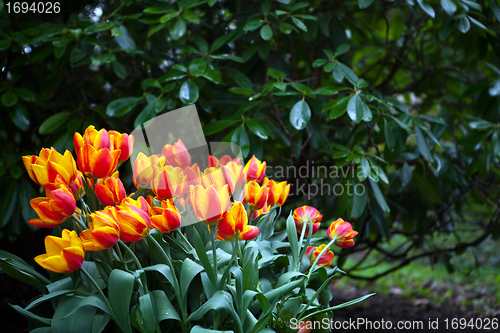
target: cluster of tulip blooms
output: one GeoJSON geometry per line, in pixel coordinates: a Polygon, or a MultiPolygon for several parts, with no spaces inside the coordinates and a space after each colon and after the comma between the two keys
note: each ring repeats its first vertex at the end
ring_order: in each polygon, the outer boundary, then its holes
{"type": "MultiPolygon", "coordinates": [[[[54,272],[67,273],[79,269],[84,261],[85,251],[99,251],[113,247],[118,242],[136,242],[147,236],[153,227],[166,234],[180,228],[184,211],[190,211],[198,220],[208,224],[212,236],[222,241],[251,240],[259,235],[259,227],[251,225],[251,221],[268,212],[275,206],[282,206],[288,197],[290,187],[286,181],[276,182],[265,177],[266,162],[262,162],[253,156],[244,167],[238,158],[234,159],[226,155],[219,159],[209,155],[208,168],[202,171],[197,163],[191,165],[191,156],[181,140],[172,145],[166,145],[161,153],[149,156],[139,153],[133,167],[136,192],[128,196],[116,169],[131,156],[134,140],[132,136],[89,126],[82,137],[78,132],[74,136],[74,144],[77,155],[76,163],[70,151],[61,154],[54,149],[43,148],[38,156],[24,156],[23,161],[31,179],[45,188],[46,196],[32,199],[30,204],[39,217],[27,222],[33,225],[45,228],[55,227],[71,218],[75,223],[75,230],[63,229],[61,237],[47,236],[45,240],[46,253],[36,257],[35,261],[43,267],[54,272]],[[93,211],[83,199],[86,188],[92,192],[93,211]],[[236,199],[239,190],[241,200],[236,199]]],[[[304,253],[314,264],[329,267],[335,255],[329,249],[331,243],[344,248],[355,245],[353,239],[357,234],[349,223],[337,218],[328,228],[329,245],[309,246],[304,253]]],[[[311,230],[314,235],[319,229],[322,216],[314,207],[302,206],[292,213],[298,233],[304,236],[311,230]],[[312,221],[312,228],[306,228],[312,221]]]]}

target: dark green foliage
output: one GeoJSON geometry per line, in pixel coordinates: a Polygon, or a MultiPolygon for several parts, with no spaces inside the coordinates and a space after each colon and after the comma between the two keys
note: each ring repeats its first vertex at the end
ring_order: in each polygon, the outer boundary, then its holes
{"type": "Polygon", "coordinates": [[[26,202],[38,189],[30,186],[20,156],[38,153],[39,147],[54,147],[59,150],[72,149],[72,135],[90,124],[126,132],[161,113],[195,102],[209,141],[229,141],[238,144],[247,158],[254,154],[275,168],[281,166],[326,165],[328,172],[301,179],[292,176],[287,179],[292,185],[290,208],[307,201],[321,210],[327,222],[340,216],[352,222],[360,233],[356,246],[345,253],[371,249],[394,261],[394,268],[407,264],[413,257],[454,250],[454,245],[433,244],[432,239],[438,233],[456,234],[456,244],[475,246],[491,234],[500,235],[498,221],[500,134],[500,36],[500,4],[495,0],[484,2],[449,0],[367,1],[195,1],[110,1],[98,3],[45,24],[21,31],[9,28],[4,1],[0,0],[0,97],[2,112],[0,175],[1,236],[15,237],[32,214],[26,202]],[[457,223],[483,232],[474,239],[460,239],[457,223]],[[325,184],[332,186],[338,183],[347,191],[307,196],[325,184]],[[390,251],[384,246],[397,234],[401,247],[390,251]],[[352,194],[353,185],[362,185],[366,193],[352,194]],[[331,166],[350,172],[330,176],[331,166]],[[297,191],[304,184],[309,193],[297,191]],[[96,5],[103,14],[96,16],[96,5]]]}

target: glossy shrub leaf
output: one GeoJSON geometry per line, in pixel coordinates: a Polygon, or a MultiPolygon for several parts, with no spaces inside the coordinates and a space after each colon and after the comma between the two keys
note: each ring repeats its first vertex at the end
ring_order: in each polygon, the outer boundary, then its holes
{"type": "Polygon", "coordinates": [[[377,202],[381,208],[385,213],[389,213],[390,209],[377,183],[370,178],[369,181],[373,191],[375,198],[377,202]]]}
{"type": "Polygon", "coordinates": [[[250,151],[250,143],[247,132],[246,131],[244,126],[241,126],[232,134],[231,138],[231,142],[239,146],[241,150],[243,157],[247,157],[250,151]]]}
{"type": "Polygon", "coordinates": [[[290,118],[290,122],[295,129],[300,130],[304,129],[307,125],[311,118],[311,111],[309,105],[303,100],[296,103],[292,108],[289,118],[290,118]]]}
{"type": "Polygon", "coordinates": [[[428,15],[433,18],[435,17],[435,12],[431,5],[430,5],[426,2],[423,0],[417,0],[417,2],[420,6],[427,14],[428,15]]]}
{"type": "Polygon", "coordinates": [[[393,131],[389,123],[385,119],[384,121],[384,131],[386,143],[388,148],[390,149],[394,149],[395,145],[395,140],[394,136],[393,131]]]}
{"type": "Polygon", "coordinates": [[[71,112],[69,112],[65,111],[65,112],[56,113],[56,114],[46,119],[40,126],[38,132],[43,135],[43,134],[47,134],[53,132],[62,126],[71,116],[71,112]]]}
{"type": "Polygon", "coordinates": [[[354,122],[358,123],[362,120],[364,113],[363,103],[359,95],[353,95],[349,100],[347,104],[347,112],[349,116],[354,122]]]}
{"type": "Polygon", "coordinates": [[[235,120],[219,120],[221,121],[214,122],[203,126],[203,130],[206,137],[207,136],[221,131],[235,123],[235,120]]]}
{"type": "Polygon", "coordinates": [[[14,109],[9,109],[9,114],[10,118],[14,124],[18,128],[22,131],[26,131],[29,128],[30,124],[30,117],[27,111],[25,106],[21,103],[17,103],[14,109]]]}
{"type": "Polygon", "coordinates": [[[9,107],[14,105],[17,103],[18,99],[17,95],[13,92],[11,91],[7,91],[2,95],[1,100],[4,106],[9,107]]]}
{"type": "Polygon", "coordinates": [[[207,66],[207,63],[205,59],[201,58],[193,61],[189,66],[189,70],[190,74],[196,77],[200,76],[204,73],[207,66]]]}
{"type": "Polygon", "coordinates": [[[192,81],[185,81],[182,85],[179,91],[179,97],[184,104],[192,104],[196,102],[198,100],[199,96],[199,90],[197,85],[192,81]]]}
{"type": "Polygon", "coordinates": [[[260,30],[260,35],[262,38],[262,39],[267,41],[273,38],[273,32],[271,27],[267,24],[265,26],[264,24],[260,30]]]}
{"type": "Polygon", "coordinates": [[[426,140],[422,132],[418,126],[415,126],[415,129],[417,146],[422,156],[423,157],[428,161],[432,161],[433,159],[426,140]]]}
{"type": "Polygon", "coordinates": [[[358,5],[360,9],[364,9],[370,6],[374,1],[375,0],[358,0],[358,5]]]}
{"type": "Polygon", "coordinates": [[[261,138],[265,140],[268,139],[269,134],[268,136],[267,130],[260,122],[259,120],[248,118],[246,122],[247,125],[250,130],[256,135],[261,138]]]}
{"type": "Polygon", "coordinates": [[[458,18],[456,24],[457,24],[457,28],[464,34],[468,32],[470,28],[470,23],[467,17],[463,16],[458,18]]]}
{"type": "Polygon", "coordinates": [[[185,21],[181,17],[177,17],[177,18],[173,20],[168,23],[168,28],[172,39],[177,40],[181,38],[186,32],[186,25],[185,21]]]}
{"type": "Polygon", "coordinates": [[[453,15],[457,9],[457,7],[453,0],[440,0],[441,4],[441,5],[448,15],[453,15]]]}
{"type": "Polygon", "coordinates": [[[125,97],[113,101],[109,103],[106,109],[106,115],[110,117],[119,117],[128,114],[135,106],[138,102],[140,98],[134,97],[125,97]]]}

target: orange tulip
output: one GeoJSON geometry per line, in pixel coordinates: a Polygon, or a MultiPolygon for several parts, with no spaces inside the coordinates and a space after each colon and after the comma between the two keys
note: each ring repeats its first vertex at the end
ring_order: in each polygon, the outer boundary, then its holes
{"type": "Polygon", "coordinates": [[[347,248],[351,247],[355,245],[353,238],[359,233],[353,230],[352,225],[348,222],[345,221],[341,218],[339,218],[332,223],[327,230],[327,235],[330,240],[336,239],[335,245],[342,248],[347,248]]]}
{"type": "Polygon", "coordinates": [[[164,157],[160,155],[154,155],[147,157],[144,153],[140,152],[137,157],[133,167],[133,180],[134,186],[138,189],[142,187],[150,187],[155,175],[155,169],[157,169],[157,166],[160,166],[164,164],[164,157]]]}
{"type": "Polygon", "coordinates": [[[266,186],[268,189],[268,195],[267,204],[271,206],[277,205],[278,206],[282,206],[286,200],[288,196],[290,189],[290,184],[287,185],[287,181],[280,182],[276,182],[272,179],[270,180],[265,176],[262,186],[266,186]]]}
{"type": "Polygon", "coordinates": [[[161,165],[155,168],[155,177],[152,184],[152,189],[155,194],[163,199],[166,199],[176,197],[180,197],[184,196],[187,190],[187,178],[184,174],[181,168],[168,165],[161,165]]]}
{"type": "Polygon", "coordinates": [[[85,250],[82,242],[75,231],[70,231],[65,228],[62,232],[62,237],[48,236],[45,239],[46,254],[39,255],[33,259],[41,266],[46,269],[59,273],[69,273],[80,268],[83,263],[85,254],[85,250]]]}
{"type": "Polygon", "coordinates": [[[121,181],[118,177],[118,172],[115,172],[112,177],[108,177],[103,180],[99,183],[95,184],[95,193],[99,201],[105,206],[112,206],[121,202],[126,196],[126,192],[123,185],[121,181]]]}
{"type": "Polygon", "coordinates": [[[190,185],[190,202],[197,218],[208,224],[213,225],[222,219],[226,213],[230,202],[229,191],[229,186],[226,185],[219,189],[213,187],[205,188],[199,185],[194,186],[190,185]]]}
{"type": "Polygon", "coordinates": [[[50,228],[58,225],[65,221],[66,219],[74,214],[76,207],[76,202],[72,192],[60,176],[58,176],[56,183],[52,184],[53,189],[47,192],[47,197],[40,197],[31,199],[30,204],[39,217],[28,221],[29,224],[44,228],[50,228]]]}
{"type": "Polygon", "coordinates": [[[151,221],[149,215],[149,208],[148,204],[144,198],[140,197],[136,200],[126,197],[128,198],[123,199],[120,205],[115,206],[116,210],[114,216],[118,223],[120,228],[120,239],[125,242],[134,242],[140,240],[148,235],[151,227],[151,221]]]}
{"type": "Polygon", "coordinates": [[[128,159],[131,155],[133,151],[134,136],[123,133],[123,134],[113,130],[111,130],[107,133],[109,134],[113,150],[120,150],[121,152],[118,163],[122,163],[128,159]]]}
{"type": "Polygon", "coordinates": [[[321,221],[323,217],[316,208],[309,206],[301,206],[303,207],[296,208],[293,213],[293,216],[298,233],[302,233],[303,224],[306,223],[306,228],[305,233],[306,237],[309,233],[309,220],[310,218],[313,224],[313,229],[312,234],[315,234],[319,229],[321,221]]]}
{"type": "Polygon", "coordinates": [[[255,154],[247,163],[244,168],[247,180],[248,181],[255,181],[259,183],[261,182],[265,175],[266,171],[266,162],[262,162],[255,157],[255,154]]]}
{"type": "MultiPolygon", "coordinates": [[[[310,260],[311,265],[313,264],[317,257],[325,247],[327,245],[323,244],[318,247],[310,246],[306,248],[305,254],[310,260]]],[[[322,254],[318,262],[317,261],[317,265],[322,266],[326,266],[326,267],[330,266],[334,258],[334,254],[331,250],[327,250],[326,252],[322,254]]]]}
{"type": "Polygon", "coordinates": [[[50,183],[54,183],[59,174],[66,184],[70,185],[77,178],[77,171],[75,162],[71,152],[67,151],[62,155],[53,148],[49,149],[43,148],[40,152],[39,156],[31,155],[23,156],[22,159],[30,177],[34,182],[40,185],[45,186],[50,183]]]}
{"type": "Polygon", "coordinates": [[[114,172],[117,166],[121,153],[119,149],[114,150],[108,133],[104,128],[99,131],[95,130],[94,126],[90,125],[86,130],[83,137],[79,133],[75,133],[74,138],[74,143],[77,154],[77,161],[80,171],[87,176],[94,178],[103,178],[111,176],[114,172]]]}
{"type": "Polygon", "coordinates": [[[251,210],[258,210],[266,206],[267,200],[267,188],[264,186],[261,187],[256,181],[251,181],[245,184],[244,193],[244,198],[243,203],[245,204],[248,202],[251,210]]]}
{"type": "Polygon", "coordinates": [[[148,195],[148,203],[150,204],[149,213],[151,217],[151,222],[152,228],[158,229],[163,233],[169,233],[179,228],[181,224],[181,216],[175,205],[173,204],[172,199],[165,200],[159,201],[148,195]]]}
{"type": "Polygon", "coordinates": [[[117,242],[120,236],[120,229],[118,223],[115,218],[116,212],[114,207],[109,206],[104,208],[102,211],[97,211],[90,214],[92,222],[89,222],[89,228],[81,232],[80,236],[83,242],[84,247],[86,251],[98,251],[110,248],[117,242]]]}
{"type": "Polygon", "coordinates": [[[231,241],[236,238],[236,234],[238,231],[238,238],[240,241],[253,239],[257,236],[259,232],[259,228],[255,226],[248,225],[248,220],[246,210],[241,202],[234,202],[231,208],[224,217],[218,224],[217,233],[216,237],[220,240],[231,241]]]}
{"type": "Polygon", "coordinates": [[[185,168],[191,165],[191,157],[188,150],[180,139],[172,145],[168,144],[164,146],[162,150],[162,154],[166,160],[166,164],[170,165],[174,167],[185,168]]]}
{"type": "Polygon", "coordinates": [[[85,190],[83,185],[83,181],[82,174],[80,171],[77,171],[77,176],[74,182],[69,186],[75,198],[82,197],[85,195],[85,190]]]}

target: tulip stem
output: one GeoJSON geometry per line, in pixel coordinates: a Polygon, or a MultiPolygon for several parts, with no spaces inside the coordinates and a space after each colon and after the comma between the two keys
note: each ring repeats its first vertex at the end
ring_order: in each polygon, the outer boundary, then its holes
{"type": "Polygon", "coordinates": [[[308,283],[315,268],[318,262],[323,254],[330,249],[331,246],[335,243],[336,239],[334,238],[326,245],[316,258],[309,270],[306,281],[308,283]]]}
{"type": "MultiPolygon", "coordinates": [[[[214,263],[213,263],[216,279],[218,282],[218,276],[217,261],[217,257],[216,246],[215,241],[217,228],[217,224],[212,225],[211,223],[210,228],[210,233],[211,237],[212,249],[213,259],[214,263]]],[[[218,290],[218,286],[213,286],[216,287],[218,290]]]]}
{"type": "Polygon", "coordinates": [[[83,224],[81,220],[77,218],[73,215],[72,216],[73,220],[82,228],[82,231],[86,229],[88,229],[88,228],[84,223],[83,224]]]}
{"type": "Polygon", "coordinates": [[[183,233],[179,227],[178,232],[179,233],[181,237],[189,247],[192,252],[194,249],[194,248],[190,243],[186,237],[183,233]]]}
{"type": "Polygon", "coordinates": [[[116,318],[114,314],[113,310],[108,300],[104,294],[102,290],[90,274],[81,266],[80,269],[82,273],[86,276],[94,287],[95,287],[102,298],[102,299],[108,308],[112,315],[112,316],[116,318]]]}
{"type": "Polygon", "coordinates": [[[308,227],[309,227],[307,240],[305,246],[303,246],[303,238],[301,234],[300,246],[300,250],[298,268],[300,268],[300,264],[304,255],[305,255],[306,248],[310,245],[310,241],[313,230],[313,223],[311,218],[309,216],[308,222],[307,220],[308,227]]]}

